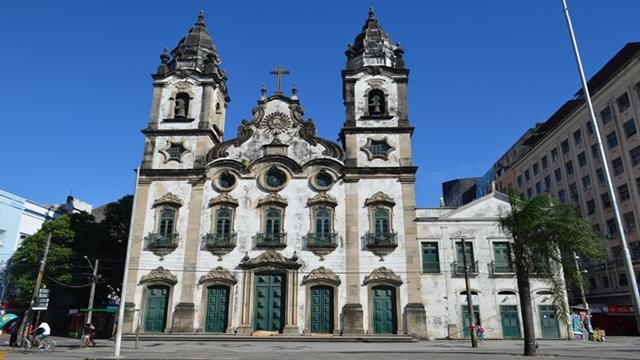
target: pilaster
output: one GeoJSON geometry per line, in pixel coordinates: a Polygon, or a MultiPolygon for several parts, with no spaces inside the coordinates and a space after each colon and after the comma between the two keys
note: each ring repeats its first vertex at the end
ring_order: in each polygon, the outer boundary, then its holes
{"type": "Polygon", "coordinates": [[[360,303],[360,267],[359,263],[360,249],[360,243],[358,219],[359,215],[358,192],[358,183],[356,178],[348,181],[345,180],[346,208],[346,269],[347,302],[343,308],[342,314],[343,318],[343,335],[360,335],[364,334],[363,319],[363,309],[360,303]]]}

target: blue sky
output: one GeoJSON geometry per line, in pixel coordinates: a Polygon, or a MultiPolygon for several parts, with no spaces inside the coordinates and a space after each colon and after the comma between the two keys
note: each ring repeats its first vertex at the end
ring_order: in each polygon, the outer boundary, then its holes
{"type": "MultiPolygon", "coordinates": [[[[0,137],[5,148],[0,175],[0,189],[43,203],[62,203],[69,193],[97,206],[133,192],[134,172],[142,157],[143,137],[139,130],[147,125],[152,90],[150,74],[155,71],[163,47],[173,48],[195,21],[201,8],[206,12],[206,22],[227,71],[231,100],[228,110],[226,138],[234,137],[240,120],[250,117],[264,82],[272,92],[275,81],[267,72],[280,63],[292,72],[283,82],[286,90],[295,82],[307,117],[314,118],[320,135],[334,141],[344,120],[340,72],[344,65],[346,45],[359,33],[372,4],[383,27],[404,48],[407,67],[411,70],[409,88],[410,121],[416,128],[413,138],[414,161],[419,167],[417,187],[418,206],[438,205],[442,182],[458,177],[481,176],[529,126],[546,119],[580,87],[560,0],[426,1],[272,1],[252,2],[230,1],[15,1],[5,2],[0,13],[0,39],[3,46],[0,137]]],[[[627,43],[640,40],[637,23],[640,0],[568,0],[588,78],[627,43]]]]}

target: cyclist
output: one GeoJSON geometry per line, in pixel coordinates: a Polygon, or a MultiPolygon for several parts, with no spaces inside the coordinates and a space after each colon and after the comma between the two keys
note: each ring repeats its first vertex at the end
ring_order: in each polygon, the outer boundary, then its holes
{"type": "Polygon", "coordinates": [[[32,333],[33,336],[34,334],[34,345],[35,347],[39,347],[41,345],[41,341],[50,335],[51,330],[49,325],[48,323],[43,321],[40,324],[32,333]]]}

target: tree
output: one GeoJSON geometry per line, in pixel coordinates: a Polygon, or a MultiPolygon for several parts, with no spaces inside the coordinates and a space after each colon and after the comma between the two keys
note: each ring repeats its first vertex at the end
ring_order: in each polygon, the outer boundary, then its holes
{"type": "Polygon", "coordinates": [[[10,261],[16,263],[9,275],[9,282],[14,293],[15,301],[20,304],[27,304],[31,301],[31,297],[35,284],[35,280],[43,253],[47,236],[51,233],[51,242],[45,270],[46,277],[42,280],[44,285],[50,284],[49,278],[61,282],[69,282],[73,277],[70,268],[70,261],[73,255],[73,251],[70,246],[76,233],[71,229],[69,216],[65,215],[53,220],[45,222],[40,230],[34,234],[24,239],[20,246],[12,256],[10,261]]]}
{"type": "Polygon", "coordinates": [[[511,213],[500,219],[501,228],[513,238],[513,251],[515,260],[517,283],[520,296],[520,307],[522,315],[524,332],[524,356],[535,356],[536,352],[530,281],[532,275],[547,281],[553,290],[552,300],[557,310],[559,319],[564,322],[568,322],[569,309],[566,300],[567,293],[564,277],[575,284],[587,287],[587,283],[573,260],[575,255],[594,258],[603,258],[605,253],[605,245],[601,238],[575,207],[558,203],[550,196],[542,195],[526,200],[521,198],[517,192],[510,192],[511,213]]]}

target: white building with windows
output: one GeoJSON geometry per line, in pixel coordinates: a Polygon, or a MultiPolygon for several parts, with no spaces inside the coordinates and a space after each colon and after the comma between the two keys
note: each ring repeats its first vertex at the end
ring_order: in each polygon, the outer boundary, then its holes
{"type": "MultiPolygon", "coordinates": [[[[461,239],[467,240],[476,269],[472,283],[482,324],[486,323],[491,337],[520,336],[515,278],[511,270],[509,241],[497,226],[497,217],[509,208],[501,196],[492,194],[460,209],[415,209],[415,167],[413,163],[407,99],[408,70],[403,59],[404,51],[383,31],[372,10],[361,31],[346,51],[347,61],[342,73],[346,119],[339,135],[341,144],[317,137],[315,123],[305,116],[295,88],[288,96],[278,87],[271,95],[263,88],[250,121],[242,121],[235,138],[225,139],[225,115],[229,100],[226,75],[220,68],[221,59],[200,15],[195,25],[171,53],[164,53],[154,78],[150,119],[145,130],[145,146],[135,197],[126,304],[141,311],[126,314],[124,330],[131,332],[139,322],[143,332],[251,334],[258,329],[293,335],[330,334],[337,335],[406,334],[420,338],[459,337],[463,326],[461,286],[454,248],[461,239]],[[506,332],[500,329],[502,323],[509,325],[506,332]]],[[[545,329],[555,326],[555,333],[540,331],[540,335],[561,337],[564,331],[549,313],[548,300],[538,299],[540,310],[545,312],[545,329]]],[[[274,71],[279,77],[286,71],[279,67],[274,71]]],[[[536,283],[536,291],[548,291],[536,283]]]]}

